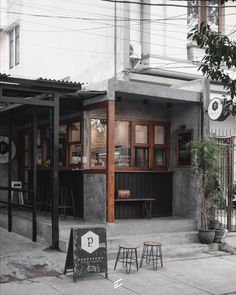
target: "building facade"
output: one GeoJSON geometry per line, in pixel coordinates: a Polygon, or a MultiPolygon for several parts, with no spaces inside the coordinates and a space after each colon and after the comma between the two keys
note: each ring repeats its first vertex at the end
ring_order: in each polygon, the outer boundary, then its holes
{"type": "MultiPolygon", "coordinates": [[[[1,0],[0,46],[1,72],[16,77],[32,78],[30,85],[38,84],[38,77],[51,78],[65,81],[78,80],[85,83],[82,90],[74,93],[75,97],[82,98],[82,105],[71,106],[69,113],[63,113],[63,99],[60,106],[59,129],[59,172],[60,186],[71,186],[76,196],[75,215],[87,221],[104,222],[113,222],[117,218],[139,218],[143,215],[138,206],[127,204],[119,204],[116,200],[118,190],[129,190],[134,199],[152,198],[154,203],[153,208],[153,217],[168,216],[176,216],[200,220],[200,205],[192,177],[184,171],[190,164],[188,157],[182,157],[181,147],[189,140],[210,134],[210,124],[206,111],[210,98],[225,93],[220,85],[211,83],[197,73],[198,64],[192,63],[196,56],[196,49],[187,38],[187,33],[194,23],[206,20],[219,31],[233,32],[232,16],[236,13],[236,4],[218,8],[207,5],[203,7],[196,1],[161,1],[158,5],[152,1],[140,1],[140,3],[114,3],[107,1],[68,1],[65,8],[65,1],[41,1],[39,5],[29,1],[5,1],[1,0]],[[225,11],[231,11],[227,17],[221,17],[225,11]],[[190,2],[196,6],[190,10],[190,2]]],[[[38,183],[42,185],[49,182],[47,171],[50,166],[49,143],[50,133],[42,117],[38,125],[39,138],[37,162],[39,179],[38,183]]],[[[24,158],[17,158],[18,172],[15,176],[25,184],[30,178],[30,170],[25,143],[19,141],[20,148],[25,154],[24,158]]],[[[23,122],[18,134],[19,138],[27,138],[28,122],[23,122]]],[[[229,126],[233,131],[235,118],[228,118],[229,126]]],[[[1,83],[6,83],[6,76],[1,83]]]]}

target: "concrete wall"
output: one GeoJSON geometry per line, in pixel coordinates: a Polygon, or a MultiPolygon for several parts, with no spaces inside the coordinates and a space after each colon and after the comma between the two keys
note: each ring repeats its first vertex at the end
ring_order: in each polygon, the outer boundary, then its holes
{"type": "Polygon", "coordinates": [[[187,168],[176,168],[176,142],[177,132],[179,129],[180,125],[185,125],[187,129],[193,129],[193,135],[195,139],[200,135],[200,104],[185,104],[173,105],[171,111],[171,167],[174,171],[173,178],[173,215],[185,218],[189,218],[197,220],[198,224],[200,221],[200,200],[199,196],[196,192],[195,184],[190,172],[187,168]]]}
{"type": "Polygon", "coordinates": [[[84,174],[84,219],[85,221],[102,223],[106,221],[106,174],[84,174]]]}
{"type": "Polygon", "coordinates": [[[123,98],[120,103],[116,103],[116,119],[138,120],[159,120],[168,121],[169,119],[169,112],[166,106],[166,104],[153,102],[152,101],[148,101],[148,105],[146,106],[143,105],[143,99],[126,99],[124,96],[124,100],[123,98]]]}

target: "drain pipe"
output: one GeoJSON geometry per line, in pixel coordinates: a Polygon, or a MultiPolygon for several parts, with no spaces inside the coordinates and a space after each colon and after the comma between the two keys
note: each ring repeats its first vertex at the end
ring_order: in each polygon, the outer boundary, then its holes
{"type": "Polygon", "coordinates": [[[203,97],[203,93],[201,93],[200,100],[200,135],[202,140],[204,137],[204,122],[205,124],[204,115],[204,104],[203,97]]]}

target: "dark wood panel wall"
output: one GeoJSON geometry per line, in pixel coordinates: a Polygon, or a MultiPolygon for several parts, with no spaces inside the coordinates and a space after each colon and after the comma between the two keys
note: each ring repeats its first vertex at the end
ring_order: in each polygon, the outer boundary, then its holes
{"type": "MultiPolygon", "coordinates": [[[[152,172],[154,173],[130,172],[115,172],[115,195],[118,189],[126,189],[130,190],[131,194],[131,198],[155,198],[155,201],[153,201],[152,214],[153,217],[157,217],[172,216],[172,173],[160,173],[152,172]]],[[[118,204],[116,202],[115,214],[115,218],[119,219],[128,218],[140,218],[142,214],[141,204],[135,202],[133,203],[123,202],[118,204]]]]}

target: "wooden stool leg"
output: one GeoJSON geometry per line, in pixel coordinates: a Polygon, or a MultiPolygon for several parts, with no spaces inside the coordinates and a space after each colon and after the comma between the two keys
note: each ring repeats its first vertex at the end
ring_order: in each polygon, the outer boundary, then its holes
{"type": "Polygon", "coordinates": [[[120,254],[121,249],[120,246],[117,254],[116,261],[114,267],[114,271],[116,268],[117,264],[120,254]]]}

